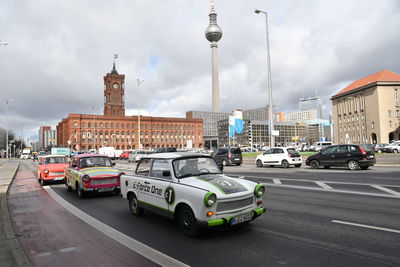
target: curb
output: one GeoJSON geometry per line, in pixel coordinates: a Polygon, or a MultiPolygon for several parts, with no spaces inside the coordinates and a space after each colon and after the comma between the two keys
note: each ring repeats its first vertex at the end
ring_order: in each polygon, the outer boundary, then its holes
{"type": "Polygon", "coordinates": [[[9,179],[8,185],[0,186],[0,190],[1,196],[0,203],[1,201],[1,206],[2,222],[4,231],[8,242],[8,246],[11,251],[18,266],[23,266],[30,267],[31,265],[22,248],[17,237],[15,235],[14,231],[9,214],[7,203],[7,195],[11,184],[18,170],[20,164],[18,163],[8,179],[9,179]]]}

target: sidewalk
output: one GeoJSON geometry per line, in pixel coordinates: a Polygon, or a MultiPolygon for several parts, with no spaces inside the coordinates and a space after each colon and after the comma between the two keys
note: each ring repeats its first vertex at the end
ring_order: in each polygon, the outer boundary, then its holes
{"type": "Polygon", "coordinates": [[[17,171],[19,166],[18,162],[9,161],[9,164],[4,160],[0,160],[0,213],[1,217],[0,222],[0,261],[2,267],[29,266],[31,266],[25,255],[21,247],[19,242],[14,233],[9,216],[7,204],[7,195],[8,189],[17,171]]]}

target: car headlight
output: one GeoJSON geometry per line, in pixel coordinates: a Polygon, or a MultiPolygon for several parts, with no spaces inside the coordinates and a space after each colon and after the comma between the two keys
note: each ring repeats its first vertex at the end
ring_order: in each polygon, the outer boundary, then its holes
{"type": "Polygon", "coordinates": [[[257,198],[258,198],[262,197],[265,192],[265,186],[261,184],[257,184],[254,190],[254,193],[257,198]]]}
{"type": "Polygon", "coordinates": [[[216,203],[217,197],[215,193],[209,192],[205,195],[204,199],[204,203],[206,207],[211,207],[216,203]]]}
{"type": "Polygon", "coordinates": [[[49,171],[48,169],[44,169],[43,171],[46,175],[47,173],[48,175],[49,171]]]}
{"type": "Polygon", "coordinates": [[[88,175],[84,175],[82,178],[83,183],[84,182],[88,182],[90,178],[88,175]]]}

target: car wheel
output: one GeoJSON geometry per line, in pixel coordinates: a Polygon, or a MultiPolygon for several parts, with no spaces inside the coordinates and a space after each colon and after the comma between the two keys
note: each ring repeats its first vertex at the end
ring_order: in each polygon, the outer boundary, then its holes
{"type": "Polygon", "coordinates": [[[240,163],[236,163],[236,166],[240,166],[242,164],[240,163]]]}
{"type": "Polygon", "coordinates": [[[300,168],[302,164],[295,164],[296,169],[297,168],[300,168]]]}
{"type": "Polygon", "coordinates": [[[331,167],[329,166],[322,166],[326,169],[329,169],[331,167]]]}
{"type": "Polygon", "coordinates": [[[288,168],[289,166],[289,162],[286,160],[282,160],[281,164],[283,168],[288,168]]]}
{"type": "Polygon", "coordinates": [[[394,148],[393,153],[398,153],[398,151],[399,150],[395,149],[394,148]]]}
{"type": "Polygon", "coordinates": [[[263,167],[263,164],[261,160],[257,160],[256,162],[256,166],[260,168],[263,167]]]}
{"type": "Polygon", "coordinates": [[[312,160],[310,164],[311,168],[314,169],[318,169],[319,167],[319,162],[316,160],[312,160]]]}
{"type": "Polygon", "coordinates": [[[66,189],[69,193],[70,192],[72,191],[72,187],[68,185],[67,179],[65,177],[64,181],[65,181],[66,189]]]}
{"type": "Polygon", "coordinates": [[[347,164],[348,169],[353,170],[354,170],[358,169],[359,165],[357,161],[354,160],[350,160],[347,164]]]}
{"type": "Polygon", "coordinates": [[[142,215],[143,214],[143,210],[139,205],[139,203],[135,195],[136,194],[131,194],[129,198],[129,207],[133,215],[138,217],[142,215]]]}
{"type": "Polygon", "coordinates": [[[199,228],[197,224],[197,221],[191,208],[187,206],[183,206],[179,209],[178,214],[178,223],[181,230],[185,235],[192,237],[196,236],[199,232],[199,228]]]}
{"type": "Polygon", "coordinates": [[[380,150],[376,151],[379,153],[382,153],[382,151],[380,150]]]}
{"type": "Polygon", "coordinates": [[[80,187],[78,183],[77,183],[76,187],[76,191],[79,198],[83,198],[85,197],[85,193],[82,188],[81,190],[80,187]]]}
{"type": "Polygon", "coordinates": [[[223,166],[227,166],[228,164],[226,160],[223,160],[222,162],[223,166]]]}
{"type": "Polygon", "coordinates": [[[369,168],[369,166],[361,166],[360,168],[363,170],[365,170],[369,168]]]}

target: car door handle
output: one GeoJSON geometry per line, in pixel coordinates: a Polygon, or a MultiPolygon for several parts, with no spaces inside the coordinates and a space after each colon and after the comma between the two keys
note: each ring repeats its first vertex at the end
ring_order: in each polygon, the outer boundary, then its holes
{"type": "Polygon", "coordinates": [[[346,156],[351,156],[351,154],[347,154],[346,156]]]}
{"type": "Polygon", "coordinates": [[[145,181],[145,184],[150,184],[150,182],[145,181]]]}
{"type": "Polygon", "coordinates": [[[331,155],[331,157],[335,157],[335,155],[331,155]]]}

